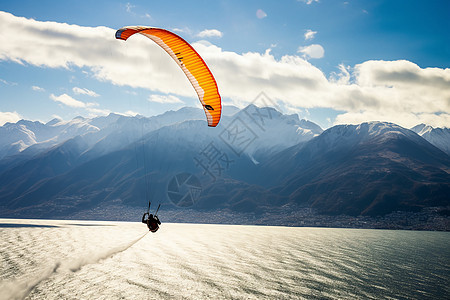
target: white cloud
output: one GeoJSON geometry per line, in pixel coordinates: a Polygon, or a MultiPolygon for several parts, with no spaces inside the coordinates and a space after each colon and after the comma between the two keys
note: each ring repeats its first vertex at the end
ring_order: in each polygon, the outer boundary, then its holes
{"type": "Polygon", "coordinates": [[[123,115],[128,116],[134,116],[132,117],[139,115],[139,113],[134,111],[129,110],[125,112],[124,111],[123,115]]]}
{"type": "Polygon", "coordinates": [[[171,95],[150,95],[148,99],[150,102],[163,103],[171,103],[169,104],[178,103],[184,103],[178,97],[171,95]]]}
{"type": "Polygon", "coordinates": [[[307,58],[311,58],[318,59],[323,57],[324,55],[324,50],[322,46],[318,44],[314,44],[307,46],[298,48],[298,53],[303,53],[304,57],[307,58]]]}
{"type": "MultiPolygon", "coordinates": [[[[194,46],[208,63],[219,84],[219,89],[222,96],[231,98],[235,101],[251,101],[262,91],[283,101],[294,102],[302,102],[305,104],[310,101],[307,96],[311,95],[311,91],[319,90],[324,90],[328,82],[326,78],[321,71],[302,58],[297,56],[283,56],[279,61],[268,51],[262,54],[250,52],[242,54],[238,54],[234,52],[223,51],[218,46],[195,43],[194,46]]],[[[295,105],[299,107],[302,105],[295,105]]]]}
{"type": "Polygon", "coordinates": [[[314,39],[314,38],[317,33],[317,31],[313,31],[309,29],[305,32],[305,35],[304,33],[305,40],[309,40],[314,39]]]}
{"type": "MultiPolygon", "coordinates": [[[[224,50],[210,43],[199,42],[192,45],[207,63],[218,83],[220,93],[226,103],[248,104],[262,91],[290,109],[306,109],[316,107],[330,108],[344,112],[336,118],[336,123],[360,122],[381,119],[410,127],[422,122],[435,126],[448,126],[450,120],[450,69],[434,68],[421,68],[410,61],[367,61],[355,66],[340,66],[339,73],[328,78],[321,70],[305,59],[324,56],[320,49],[302,48],[299,55],[286,55],[278,59],[268,51],[261,53],[256,52],[238,53],[224,50]]],[[[51,68],[86,68],[95,79],[118,85],[145,89],[170,96],[149,98],[161,102],[182,103],[179,97],[197,97],[196,93],[176,63],[157,45],[143,36],[134,36],[125,42],[114,39],[115,30],[104,27],[86,27],[50,22],[43,22],[17,17],[0,11],[0,23],[9,30],[2,32],[2,38],[10,42],[0,44],[0,60],[51,68]]],[[[63,94],[59,96],[53,95],[54,100],[87,109],[99,109],[63,94]]]]}
{"type": "Polygon", "coordinates": [[[127,90],[123,91],[127,94],[135,96],[136,96],[139,94],[135,91],[127,90]]]}
{"type": "Polygon", "coordinates": [[[101,115],[107,115],[112,112],[110,110],[98,108],[98,103],[93,102],[89,102],[87,103],[77,100],[66,94],[62,94],[58,96],[51,94],[50,99],[56,102],[58,102],[67,106],[75,108],[80,108],[84,109],[88,112],[90,117],[93,117],[101,115]]]}
{"type": "Polygon", "coordinates": [[[32,86],[32,88],[31,86],[32,90],[40,92],[44,92],[46,90],[44,88],[37,86],[32,86]]]}
{"type": "Polygon", "coordinates": [[[99,97],[99,95],[95,92],[85,88],[74,87],[72,90],[77,95],[86,95],[92,97],[99,97]]]}
{"type": "MultiPolygon", "coordinates": [[[[17,85],[17,83],[15,82],[11,82],[0,78],[0,83],[2,83],[6,85],[13,86],[17,85]]],[[[1,61],[1,57],[0,55],[0,59],[1,61]]]]}
{"type": "Polygon", "coordinates": [[[450,123],[450,69],[430,68],[422,68],[411,62],[403,60],[397,61],[367,61],[354,67],[355,84],[350,85],[360,94],[359,103],[355,102],[349,107],[348,112],[338,117],[337,122],[342,123],[355,123],[362,119],[369,120],[384,120],[398,123],[407,127],[413,126],[419,123],[425,123],[436,126],[445,126],[450,123]]]}
{"type": "Polygon", "coordinates": [[[0,112],[0,126],[3,126],[6,122],[15,123],[18,121],[22,119],[22,117],[16,112],[0,112]]]}
{"type": "Polygon", "coordinates": [[[306,3],[308,5],[309,5],[315,2],[319,3],[319,0],[298,0],[298,1],[306,3]]]}
{"type": "Polygon", "coordinates": [[[62,94],[58,96],[55,96],[54,94],[50,94],[50,99],[56,102],[58,102],[70,107],[80,108],[84,108],[88,106],[87,104],[78,100],[77,100],[66,94],[62,94]]]}
{"type": "Polygon", "coordinates": [[[125,6],[126,6],[126,11],[129,13],[131,13],[133,8],[136,6],[131,4],[132,3],[127,2],[125,6]]]}
{"type": "Polygon", "coordinates": [[[351,68],[342,64],[340,64],[339,67],[340,73],[337,73],[333,72],[330,76],[329,80],[330,82],[344,85],[349,84],[352,79],[350,74],[351,68]]]}
{"type": "Polygon", "coordinates": [[[348,123],[381,119],[397,123],[408,128],[422,122],[436,126],[448,126],[450,117],[450,69],[430,68],[423,69],[413,63],[406,61],[370,61],[351,67],[340,65],[340,72],[329,79],[317,68],[301,57],[295,56],[285,56],[278,60],[267,50],[265,54],[255,53],[245,53],[241,55],[233,52],[226,52],[213,45],[194,44],[200,53],[210,65],[218,81],[222,96],[233,98],[236,103],[250,101],[261,91],[282,102],[288,107],[308,108],[323,107],[347,112],[337,117],[336,123],[348,123]]]}
{"type": "Polygon", "coordinates": [[[85,109],[89,112],[89,116],[91,117],[95,117],[101,115],[105,116],[110,114],[112,112],[109,110],[105,109],[101,109],[89,107],[88,107],[85,109]]]}
{"type": "Polygon", "coordinates": [[[192,36],[193,34],[191,29],[187,27],[183,27],[185,28],[172,28],[172,31],[177,33],[185,35],[189,35],[192,36]]]}
{"type": "Polygon", "coordinates": [[[266,17],[267,17],[267,15],[262,9],[258,9],[256,12],[256,15],[258,19],[262,19],[266,17]]]}
{"type": "Polygon", "coordinates": [[[199,33],[198,36],[199,37],[203,38],[208,37],[222,37],[222,32],[218,31],[220,30],[213,29],[209,29],[211,30],[204,30],[199,33]]]}

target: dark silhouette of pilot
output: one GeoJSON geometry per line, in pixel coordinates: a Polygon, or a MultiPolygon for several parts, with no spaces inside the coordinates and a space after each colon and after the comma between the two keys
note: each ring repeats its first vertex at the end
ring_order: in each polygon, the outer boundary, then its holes
{"type": "Polygon", "coordinates": [[[142,223],[145,223],[151,232],[156,232],[159,228],[159,226],[161,223],[159,219],[156,215],[150,214],[147,212],[146,214],[145,212],[142,218],[142,223]],[[145,216],[148,215],[147,219],[146,220],[145,216]]]}

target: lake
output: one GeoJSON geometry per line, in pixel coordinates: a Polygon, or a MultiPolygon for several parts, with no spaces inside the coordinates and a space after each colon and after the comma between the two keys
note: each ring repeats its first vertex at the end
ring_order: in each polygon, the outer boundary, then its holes
{"type": "Polygon", "coordinates": [[[280,227],[187,224],[163,224],[157,233],[149,233],[144,224],[127,222],[28,220],[0,219],[0,299],[288,299],[450,299],[450,232],[442,232],[280,227]]]}

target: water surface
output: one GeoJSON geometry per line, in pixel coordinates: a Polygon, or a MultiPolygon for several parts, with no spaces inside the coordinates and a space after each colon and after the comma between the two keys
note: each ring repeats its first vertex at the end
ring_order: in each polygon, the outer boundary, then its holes
{"type": "Polygon", "coordinates": [[[438,232],[308,228],[181,224],[163,224],[156,234],[147,233],[146,227],[141,223],[31,220],[0,220],[0,292],[0,299],[196,299],[446,299],[450,299],[450,233],[438,232]]]}

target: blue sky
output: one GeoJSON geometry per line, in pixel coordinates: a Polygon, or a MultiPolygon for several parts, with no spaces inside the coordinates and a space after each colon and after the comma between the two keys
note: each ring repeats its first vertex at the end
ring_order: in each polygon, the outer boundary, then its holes
{"type": "Polygon", "coordinates": [[[0,21],[3,25],[2,40],[9,41],[0,43],[0,125],[7,121],[14,122],[22,118],[46,122],[55,117],[68,120],[79,115],[89,117],[111,113],[154,115],[186,105],[200,107],[194,91],[181,71],[152,41],[134,37],[126,42],[115,40],[114,31],[126,25],[147,25],[173,30],[193,45],[202,56],[216,77],[224,104],[244,107],[263,91],[286,113],[295,113],[326,128],[335,124],[377,120],[394,122],[408,128],[422,122],[441,127],[450,125],[450,20],[450,1],[411,1],[389,0],[384,1],[296,0],[290,1],[0,1],[0,21]]]}

